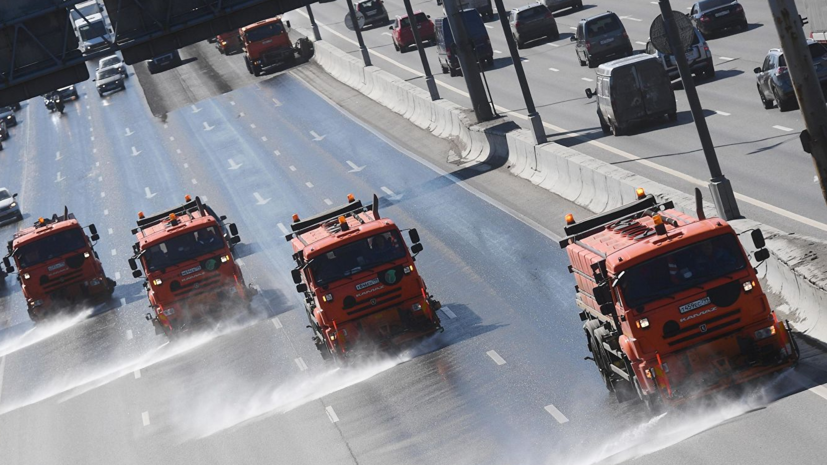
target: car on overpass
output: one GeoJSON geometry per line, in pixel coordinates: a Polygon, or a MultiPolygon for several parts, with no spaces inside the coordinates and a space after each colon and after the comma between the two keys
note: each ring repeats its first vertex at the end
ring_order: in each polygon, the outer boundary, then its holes
{"type": "MultiPolygon", "coordinates": [[[[697,77],[702,77],[710,79],[715,77],[715,71],[712,54],[706,41],[703,36],[697,28],[695,28],[692,44],[686,49],[685,54],[688,66],[691,72],[697,77]]],[[[672,54],[667,55],[659,51],[655,48],[650,39],[646,44],[645,49],[645,53],[655,56],[662,64],[672,80],[678,79],[680,76],[675,58],[672,54]]]]}
{"type": "MultiPolygon", "coordinates": [[[[798,103],[782,49],[770,49],[761,67],[757,67],[753,70],[756,75],[758,92],[765,109],[772,109],[775,101],[779,108],[783,112],[798,109],[798,103]]],[[[807,43],[819,81],[823,91],[827,93],[827,45],[808,38],[807,43]]]]}
{"type": "Polygon", "coordinates": [[[712,37],[722,32],[727,29],[734,28],[742,30],[748,30],[748,24],[743,6],[739,4],[737,0],[701,0],[693,5],[690,11],[687,15],[694,26],[699,29],[705,37],[712,37]]]}
{"type": "Polygon", "coordinates": [[[388,13],[382,0],[363,0],[356,4],[356,10],[364,16],[365,20],[365,25],[364,27],[376,25],[386,25],[390,21],[388,13]]]}

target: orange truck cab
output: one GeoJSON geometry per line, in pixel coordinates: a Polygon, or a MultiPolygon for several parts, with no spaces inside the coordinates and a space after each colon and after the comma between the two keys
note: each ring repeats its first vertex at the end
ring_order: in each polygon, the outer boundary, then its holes
{"type": "MultiPolygon", "coordinates": [[[[589,349],[607,387],[621,402],[639,397],[650,408],[681,403],[795,365],[799,356],[798,347],[786,323],[778,320],[762,290],[755,271],[733,228],[721,218],[705,218],[700,193],[697,189],[697,218],[675,210],[672,202],[659,204],[654,197],[638,189],[637,201],[577,223],[571,215],[566,216],[565,239],[559,243],[567,252],[576,283],[576,299],[589,349]]],[[[769,257],[761,230],[751,231],[756,250],[752,255],[758,263],[769,257]]]]}
{"type": "Polygon", "coordinates": [[[186,195],[186,203],[166,211],[147,217],[140,213],[136,228],[131,231],[138,238],[133,247],[134,256],[129,259],[129,264],[135,278],[147,275],[143,285],[147,291],[149,302],[154,314],[146,313],[146,320],[153,322],[157,334],[164,332],[168,337],[194,327],[203,320],[218,316],[230,305],[237,304],[247,308],[256,291],[246,286],[233,252],[234,245],[240,242],[236,224],[224,224],[225,216],[219,216],[197,197],[193,200],[186,195]],[[139,261],[143,271],[138,268],[139,261]]]}
{"type": "Polygon", "coordinates": [[[8,252],[3,261],[7,273],[12,273],[17,266],[18,276],[27,305],[30,318],[35,322],[70,305],[95,297],[109,297],[113,293],[116,283],[105,275],[102,265],[94,248],[94,244],[99,238],[95,225],[88,225],[89,235],[84,232],[84,228],[67,209],[62,216],[54,215],[50,218],[39,218],[33,226],[17,231],[7,245],[8,252]],[[13,266],[10,259],[14,260],[13,266]]]}
{"type": "Polygon", "coordinates": [[[285,64],[290,64],[294,62],[296,57],[296,51],[291,43],[285,25],[280,17],[269,18],[238,29],[243,49],[245,53],[245,63],[248,70],[253,75],[258,76],[267,68],[285,64]]]}
{"type": "Polygon", "coordinates": [[[303,294],[314,341],[323,358],[340,361],[378,349],[392,348],[442,329],[437,312],[441,305],[429,293],[414,264],[415,256],[423,249],[416,229],[408,231],[413,246],[408,249],[397,226],[389,219],[380,217],[376,195],[372,205],[364,206],[350,195],[347,204],[305,220],[294,214],[291,233],[285,237],[292,245],[297,266],[292,273],[299,293],[303,294]]]}
{"type": "Polygon", "coordinates": [[[229,55],[243,51],[241,39],[240,39],[238,30],[232,30],[232,31],[219,34],[216,38],[216,47],[221,54],[229,55]]]}

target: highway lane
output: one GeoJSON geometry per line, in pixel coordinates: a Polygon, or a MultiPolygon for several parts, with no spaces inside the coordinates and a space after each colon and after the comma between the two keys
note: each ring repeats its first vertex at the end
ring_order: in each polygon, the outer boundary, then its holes
{"type": "MultiPolygon", "coordinates": [[[[698,81],[698,88],[722,167],[738,193],[750,197],[739,202],[742,212],[749,217],[792,232],[824,237],[827,214],[809,157],[800,150],[796,134],[803,126],[797,112],[780,113],[777,109],[763,110],[757,96],[752,68],[760,65],[768,49],[778,45],[766,3],[746,0],[744,4],[751,26],[748,32],[729,35],[709,41],[718,74],[713,81],[698,81]]],[[[658,12],[658,6],[640,0],[633,2],[602,2],[588,5],[582,12],[559,12],[556,16],[562,39],[550,44],[540,41],[521,52],[535,102],[554,140],[607,162],[612,163],[690,193],[699,179],[704,187],[709,175],[683,91],[677,90],[679,117],[678,122],[645,128],[630,136],[615,137],[602,135],[592,102],[585,98],[584,89],[594,85],[594,70],[578,66],[569,36],[578,19],[608,9],[621,15],[635,48],[641,51],[648,36],[649,25],[658,12]],[[575,131],[585,138],[575,138],[569,131],[575,131]]],[[[525,112],[499,22],[487,22],[495,52],[496,69],[486,72],[494,102],[521,115],[525,112]]],[[[370,49],[376,52],[374,64],[424,88],[418,54],[394,52],[387,27],[375,27],[363,34],[370,49]]],[[[341,24],[347,8],[342,2],[314,6],[315,15],[322,25],[322,38],[359,58],[354,35],[341,24]]],[[[442,96],[468,106],[463,79],[436,74],[442,96]]],[[[435,18],[443,15],[441,8],[429,1],[414,3],[414,8],[422,9],[435,18]]],[[[309,28],[303,10],[288,14],[294,25],[309,28]]],[[[427,53],[432,70],[439,71],[435,48],[429,46],[427,53]]],[[[391,16],[403,13],[402,5],[387,3],[391,16]]],[[[679,11],[685,6],[675,3],[672,7],[679,11]]],[[[518,117],[516,121],[525,126],[527,121],[518,117]]],[[[506,7],[519,6],[514,2],[506,2],[506,7]]]]}
{"type": "MultiPolygon", "coordinates": [[[[583,460],[602,446],[592,438],[647,421],[637,405],[615,405],[589,362],[576,315],[565,257],[544,231],[534,230],[476,197],[444,174],[430,169],[351,120],[288,73],[228,93],[169,113],[164,123],[149,114],[134,80],[104,103],[92,95],[65,117],[54,117],[76,135],[66,150],[77,159],[58,166],[54,159],[58,140],[37,136],[25,151],[34,155],[20,181],[36,209],[49,211],[64,203],[80,203],[102,233],[114,230],[101,254],[106,269],[123,273],[115,298],[127,298],[125,306],[80,323],[44,341],[6,355],[0,403],[0,438],[16,438],[2,447],[12,463],[209,463],[279,461],[286,463],[533,463],[562,463],[583,460]],[[416,262],[432,290],[450,310],[442,315],[447,331],[417,348],[416,357],[394,367],[398,359],[342,372],[325,365],[310,342],[304,314],[289,278],[290,250],[280,229],[295,211],[306,216],[340,202],[349,191],[362,198],[382,192],[382,211],[404,227],[418,227],[426,249],[416,262]],[[263,289],[255,304],[260,322],[242,319],[240,328],[226,325],[222,336],[207,335],[170,346],[151,333],[141,289],[124,267],[136,211],[156,211],[181,200],[184,193],[201,195],[238,225],[244,242],[244,275],[263,289]],[[52,191],[58,167],[81,188],[52,191]],[[100,162],[102,182],[87,175],[100,162]],[[348,160],[365,169],[353,172],[348,160]],[[133,158],[132,145],[142,152],[133,158]]],[[[810,425],[794,423],[779,434],[792,445],[810,425]]],[[[791,397],[805,409],[825,400],[806,392],[791,397]]],[[[31,116],[38,126],[57,124],[41,109],[31,116]]],[[[26,317],[18,295],[8,308],[26,317]]],[[[753,443],[740,430],[731,435],[748,447],[753,443]]],[[[237,68],[240,57],[229,57],[223,66],[237,68]]],[[[174,91],[159,81],[163,97],[174,91]]]]}

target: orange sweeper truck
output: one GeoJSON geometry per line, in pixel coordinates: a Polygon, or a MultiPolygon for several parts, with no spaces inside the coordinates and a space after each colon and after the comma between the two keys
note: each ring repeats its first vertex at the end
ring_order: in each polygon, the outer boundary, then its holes
{"type": "Polygon", "coordinates": [[[392,348],[442,329],[437,312],[441,304],[430,295],[414,264],[415,257],[423,248],[416,229],[407,231],[413,246],[408,249],[397,226],[392,220],[380,217],[376,195],[372,205],[365,205],[349,194],[347,204],[305,220],[293,215],[292,232],[285,238],[292,243],[296,267],[292,273],[298,290],[304,297],[306,310],[315,343],[323,358],[342,362],[351,357],[368,353],[375,349],[392,348]]]}
{"type": "Polygon", "coordinates": [[[105,275],[102,265],[93,247],[99,238],[94,223],[84,228],[66,208],[62,217],[55,214],[50,218],[40,218],[30,227],[17,231],[7,245],[7,254],[3,260],[7,273],[14,272],[13,259],[18,271],[18,278],[27,304],[29,317],[36,322],[48,316],[80,302],[97,297],[108,298],[113,293],[116,283],[105,275]],[[86,234],[84,229],[89,229],[90,236],[86,234]]]}
{"type": "Polygon", "coordinates": [[[216,319],[229,305],[237,304],[247,309],[256,291],[251,287],[247,287],[233,251],[234,246],[241,241],[235,223],[225,224],[226,216],[219,216],[206,204],[202,203],[199,197],[186,196],[184,204],[148,217],[139,211],[137,227],[131,231],[138,238],[133,247],[134,256],[129,259],[129,265],[133,272],[133,277],[146,276],[144,284],[153,313],[146,313],[146,319],[154,324],[157,334],[162,332],[169,337],[192,328],[202,321],[216,319]],[[138,268],[139,261],[143,271],[138,268]]]}
{"type": "MultiPolygon", "coordinates": [[[[696,190],[697,218],[677,211],[672,202],[661,203],[637,188],[637,201],[577,223],[571,215],[566,216],[565,239],[559,243],[567,252],[576,283],[576,298],[589,350],[608,390],[614,392],[619,402],[639,398],[651,409],[674,405],[790,367],[798,361],[799,351],[788,325],[777,318],[759,284],[756,273],[733,228],[721,218],[705,218],[700,192],[696,190]]],[[[761,230],[755,229],[750,233],[756,249],[751,255],[759,263],[769,257],[761,230]]]]}

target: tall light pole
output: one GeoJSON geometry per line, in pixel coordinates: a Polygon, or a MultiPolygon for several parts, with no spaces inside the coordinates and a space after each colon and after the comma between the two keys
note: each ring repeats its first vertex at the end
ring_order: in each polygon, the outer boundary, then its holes
{"type": "Polygon", "coordinates": [[[350,19],[357,37],[358,42],[363,59],[365,67],[372,66],[371,60],[367,49],[364,43],[363,38],[361,32],[361,28],[357,19],[356,13],[353,5],[352,0],[347,0],[347,4],[349,12],[350,19]]]}
{"type": "Polygon", "coordinates": [[[459,62],[468,90],[469,95],[476,118],[478,122],[488,121],[494,118],[493,110],[488,101],[482,81],[473,42],[469,38],[461,13],[457,5],[458,0],[444,0],[444,5],[459,62]]]}
{"type": "Polygon", "coordinates": [[[439,93],[426,56],[419,32],[418,22],[411,6],[410,0],[403,0],[412,30],[415,42],[422,64],[426,82],[432,101],[440,99],[439,93]]]}
{"type": "Polygon", "coordinates": [[[537,112],[531,94],[518,50],[512,36],[509,23],[503,3],[503,0],[495,0],[496,9],[503,28],[504,35],[509,49],[513,64],[523,96],[534,136],[536,144],[543,144],[547,142],[547,138],[541,117],[537,112]]]}
{"type": "Polygon", "coordinates": [[[322,41],[319,29],[314,17],[310,4],[306,5],[306,10],[308,14],[309,20],[311,24],[314,36],[315,41],[322,41]]]}

